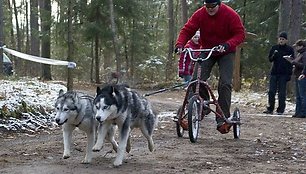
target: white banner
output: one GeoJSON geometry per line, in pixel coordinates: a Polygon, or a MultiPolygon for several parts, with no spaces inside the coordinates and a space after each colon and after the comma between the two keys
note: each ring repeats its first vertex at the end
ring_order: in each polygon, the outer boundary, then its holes
{"type": "Polygon", "coordinates": [[[75,62],[71,62],[59,60],[50,59],[36,56],[30,55],[13,50],[5,47],[2,47],[4,51],[8,53],[17,57],[31,61],[32,61],[45,64],[54,65],[64,65],[69,67],[67,68],[74,68],[76,67],[76,63],[75,62]]]}

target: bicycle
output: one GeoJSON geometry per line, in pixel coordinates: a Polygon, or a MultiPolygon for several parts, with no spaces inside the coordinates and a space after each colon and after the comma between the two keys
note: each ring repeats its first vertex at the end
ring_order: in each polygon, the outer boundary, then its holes
{"type": "Polygon", "coordinates": [[[200,122],[204,119],[205,116],[212,112],[216,115],[216,119],[224,119],[224,124],[217,129],[220,133],[225,134],[229,132],[231,127],[233,127],[233,133],[235,139],[239,139],[241,130],[240,129],[241,124],[240,119],[240,113],[239,108],[236,107],[234,110],[233,115],[228,118],[226,118],[211,88],[207,82],[200,79],[201,75],[201,68],[200,63],[209,59],[214,52],[218,52],[221,48],[217,46],[210,49],[199,49],[193,50],[189,48],[186,48],[182,51],[190,56],[191,60],[198,64],[197,69],[194,73],[197,72],[197,78],[188,84],[187,89],[183,103],[183,105],[179,107],[177,114],[174,121],[176,122],[176,129],[178,137],[183,137],[184,131],[188,130],[189,134],[189,138],[191,142],[195,143],[198,139],[200,122]],[[194,58],[191,52],[205,52],[206,57],[200,58],[202,57],[194,58]],[[215,105],[215,110],[211,109],[210,105],[215,105]]]}

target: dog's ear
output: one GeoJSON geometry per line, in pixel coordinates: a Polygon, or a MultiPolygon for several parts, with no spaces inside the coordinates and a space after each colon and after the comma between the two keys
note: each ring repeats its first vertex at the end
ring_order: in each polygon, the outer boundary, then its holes
{"type": "Polygon", "coordinates": [[[59,97],[64,95],[64,90],[62,89],[60,89],[59,93],[59,97]]]}
{"type": "Polygon", "coordinates": [[[101,90],[99,86],[98,86],[96,90],[97,97],[99,94],[101,94],[101,90]]]}

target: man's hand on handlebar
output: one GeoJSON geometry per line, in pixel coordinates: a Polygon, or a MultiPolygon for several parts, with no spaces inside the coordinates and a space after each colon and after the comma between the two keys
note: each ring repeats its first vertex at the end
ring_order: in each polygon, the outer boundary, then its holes
{"type": "Polygon", "coordinates": [[[229,49],[229,44],[226,43],[218,45],[218,47],[217,51],[222,52],[220,53],[225,52],[229,49]]]}
{"type": "Polygon", "coordinates": [[[181,54],[183,50],[184,49],[180,46],[176,46],[174,52],[177,54],[181,54]]]}

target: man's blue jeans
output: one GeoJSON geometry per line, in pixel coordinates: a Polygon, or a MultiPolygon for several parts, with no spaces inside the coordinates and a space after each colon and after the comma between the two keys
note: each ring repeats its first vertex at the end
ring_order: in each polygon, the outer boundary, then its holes
{"type": "Polygon", "coordinates": [[[296,89],[295,87],[296,97],[296,101],[295,114],[293,115],[301,115],[301,101],[302,103],[301,98],[301,96],[299,90],[299,84],[298,77],[295,77],[295,83],[296,89]]]}
{"type": "Polygon", "coordinates": [[[281,113],[283,113],[285,109],[286,105],[285,100],[286,102],[286,87],[287,83],[288,75],[272,75],[271,74],[269,83],[268,100],[269,106],[266,108],[270,111],[273,112],[273,111],[275,107],[275,97],[278,92],[278,107],[276,111],[276,112],[281,113]]]}
{"type": "Polygon", "coordinates": [[[300,107],[299,111],[301,112],[297,113],[297,114],[301,116],[306,116],[306,78],[305,78],[301,80],[296,81],[298,82],[298,89],[300,97],[300,107]]]}

